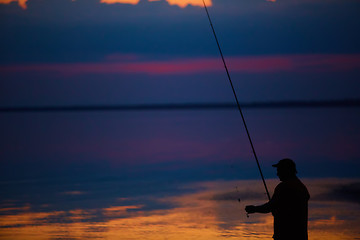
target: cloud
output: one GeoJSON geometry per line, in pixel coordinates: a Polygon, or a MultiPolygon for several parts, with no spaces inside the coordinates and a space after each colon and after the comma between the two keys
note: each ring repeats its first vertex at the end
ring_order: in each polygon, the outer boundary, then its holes
{"type": "MultiPolygon", "coordinates": [[[[179,6],[183,8],[189,5],[201,7],[203,7],[203,3],[202,0],[167,0],[167,2],[171,5],[175,5],[179,6]]],[[[212,0],[206,0],[205,2],[207,6],[212,6],[212,0]]]]}
{"type": "Polygon", "coordinates": [[[10,4],[12,2],[18,2],[18,4],[21,8],[26,9],[27,9],[27,7],[26,2],[29,0],[0,0],[0,4],[10,4]]]}
{"type": "Polygon", "coordinates": [[[13,213],[15,212],[28,211],[32,208],[31,207],[29,204],[27,204],[23,206],[8,206],[6,207],[0,206],[0,213],[3,215],[13,213]]]}
{"type": "MultiPolygon", "coordinates": [[[[169,5],[175,5],[180,7],[183,8],[187,7],[189,5],[201,7],[203,7],[203,3],[202,0],[166,0],[166,3],[167,1],[169,5]]],[[[135,5],[139,3],[141,1],[139,0],[103,0],[99,1],[102,3],[111,4],[119,3],[126,4],[131,4],[135,5]]],[[[208,6],[212,6],[212,0],[207,0],[205,1],[207,5],[208,6]]],[[[157,1],[161,1],[159,0],[147,0],[150,2],[157,1]]]]}
{"type": "Polygon", "coordinates": [[[139,0],[100,0],[101,3],[112,4],[118,3],[127,4],[131,4],[135,5],[139,3],[141,1],[139,0]]]}
{"type": "Polygon", "coordinates": [[[67,195],[73,195],[74,196],[87,194],[85,192],[79,191],[65,191],[67,192],[63,192],[62,194],[67,195]]]}
{"type": "MultiPolygon", "coordinates": [[[[203,7],[203,3],[202,0],[165,0],[167,1],[169,5],[175,5],[180,7],[183,8],[187,7],[189,5],[201,7],[203,7]]],[[[119,4],[129,4],[136,5],[140,3],[140,0],[100,0],[100,3],[110,4],[114,4],[118,3],[119,4]]],[[[26,9],[27,9],[27,5],[26,4],[28,0],[0,0],[0,4],[9,4],[12,2],[18,2],[18,4],[21,8],[26,9]]],[[[208,6],[212,6],[212,0],[206,0],[207,7],[208,6]]],[[[150,2],[157,1],[159,0],[148,0],[150,2]]],[[[75,1],[77,0],[73,0],[71,1],[75,1]]]]}
{"type": "MultiPolygon", "coordinates": [[[[89,74],[131,74],[136,73],[154,75],[161,75],[184,74],[207,73],[219,72],[224,71],[222,63],[220,59],[215,57],[182,59],[135,61],[128,62],[126,59],[136,59],[131,55],[124,57],[125,61],[98,62],[86,63],[79,62],[77,63],[44,63],[36,64],[6,65],[0,66],[0,72],[54,72],[66,75],[89,74]]],[[[228,58],[228,64],[230,72],[241,73],[265,73],[288,72],[339,72],[360,69],[360,54],[323,54],[305,55],[280,55],[258,56],[237,56],[228,58]]]]}

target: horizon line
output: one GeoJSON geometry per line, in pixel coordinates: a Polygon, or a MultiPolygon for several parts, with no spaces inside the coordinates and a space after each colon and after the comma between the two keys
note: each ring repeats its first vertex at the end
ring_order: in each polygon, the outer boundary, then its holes
{"type": "MultiPolygon", "coordinates": [[[[28,106],[6,107],[0,107],[0,113],[25,112],[66,112],[99,111],[163,111],[186,110],[211,110],[230,109],[234,109],[238,107],[236,103],[225,102],[215,103],[180,103],[158,104],[139,104],[117,105],[67,105],[37,106],[28,106]]],[[[241,108],[259,109],[278,108],[319,108],[352,107],[360,107],[360,99],[344,99],[342,100],[312,100],[306,101],[302,100],[286,101],[273,101],[245,102],[239,104],[241,108]]]]}

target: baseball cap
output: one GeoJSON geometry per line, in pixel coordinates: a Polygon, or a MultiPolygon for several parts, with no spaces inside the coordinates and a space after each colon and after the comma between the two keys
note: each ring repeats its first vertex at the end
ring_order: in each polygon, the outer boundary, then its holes
{"type": "Polygon", "coordinates": [[[296,166],[295,162],[292,160],[288,158],[286,158],[281,160],[276,164],[271,165],[274,167],[285,169],[292,171],[295,171],[293,172],[297,173],[296,166]]]}

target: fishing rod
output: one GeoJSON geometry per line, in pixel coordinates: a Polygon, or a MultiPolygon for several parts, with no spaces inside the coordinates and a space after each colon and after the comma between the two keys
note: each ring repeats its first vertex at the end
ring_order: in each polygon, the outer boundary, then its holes
{"type": "Polygon", "coordinates": [[[254,156],[264,185],[268,199],[270,200],[270,195],[263,175],[258,159],[252,140],[249,131],[240,105],[237,96],[236,92],[231,79],[230,74],[228,70],[227,65],[220,46],[217,36],[210,17],[207,7],[205,3],[205,0],[202,0],[212,31],[218,47],[219,52],[221,56],[222,61],[227,74],[228,79],[230,83],[236,102],[239,111],[242,119],[243,124],[245,128],[252,150],[254,156]]]}

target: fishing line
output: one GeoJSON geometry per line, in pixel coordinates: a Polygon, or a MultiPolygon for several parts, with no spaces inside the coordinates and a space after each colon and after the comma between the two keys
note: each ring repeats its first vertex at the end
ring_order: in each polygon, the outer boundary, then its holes
{"type": "Polygon", "coordinates": [[[238,100],[237,95],[230,76],[221,48],[214,28],[205,2],[205,0],[202,0],[212,31],[217,44],[220,55],[226,71],[227,75],[229,81],[236,101],[242,120],[244,126],[252,149],[253,154],[255,158],[263,183],[269,200],[270,200],[270,195],[263,175],[258,159],[252,140],[245,120],[243,113],[238,100]]]}

